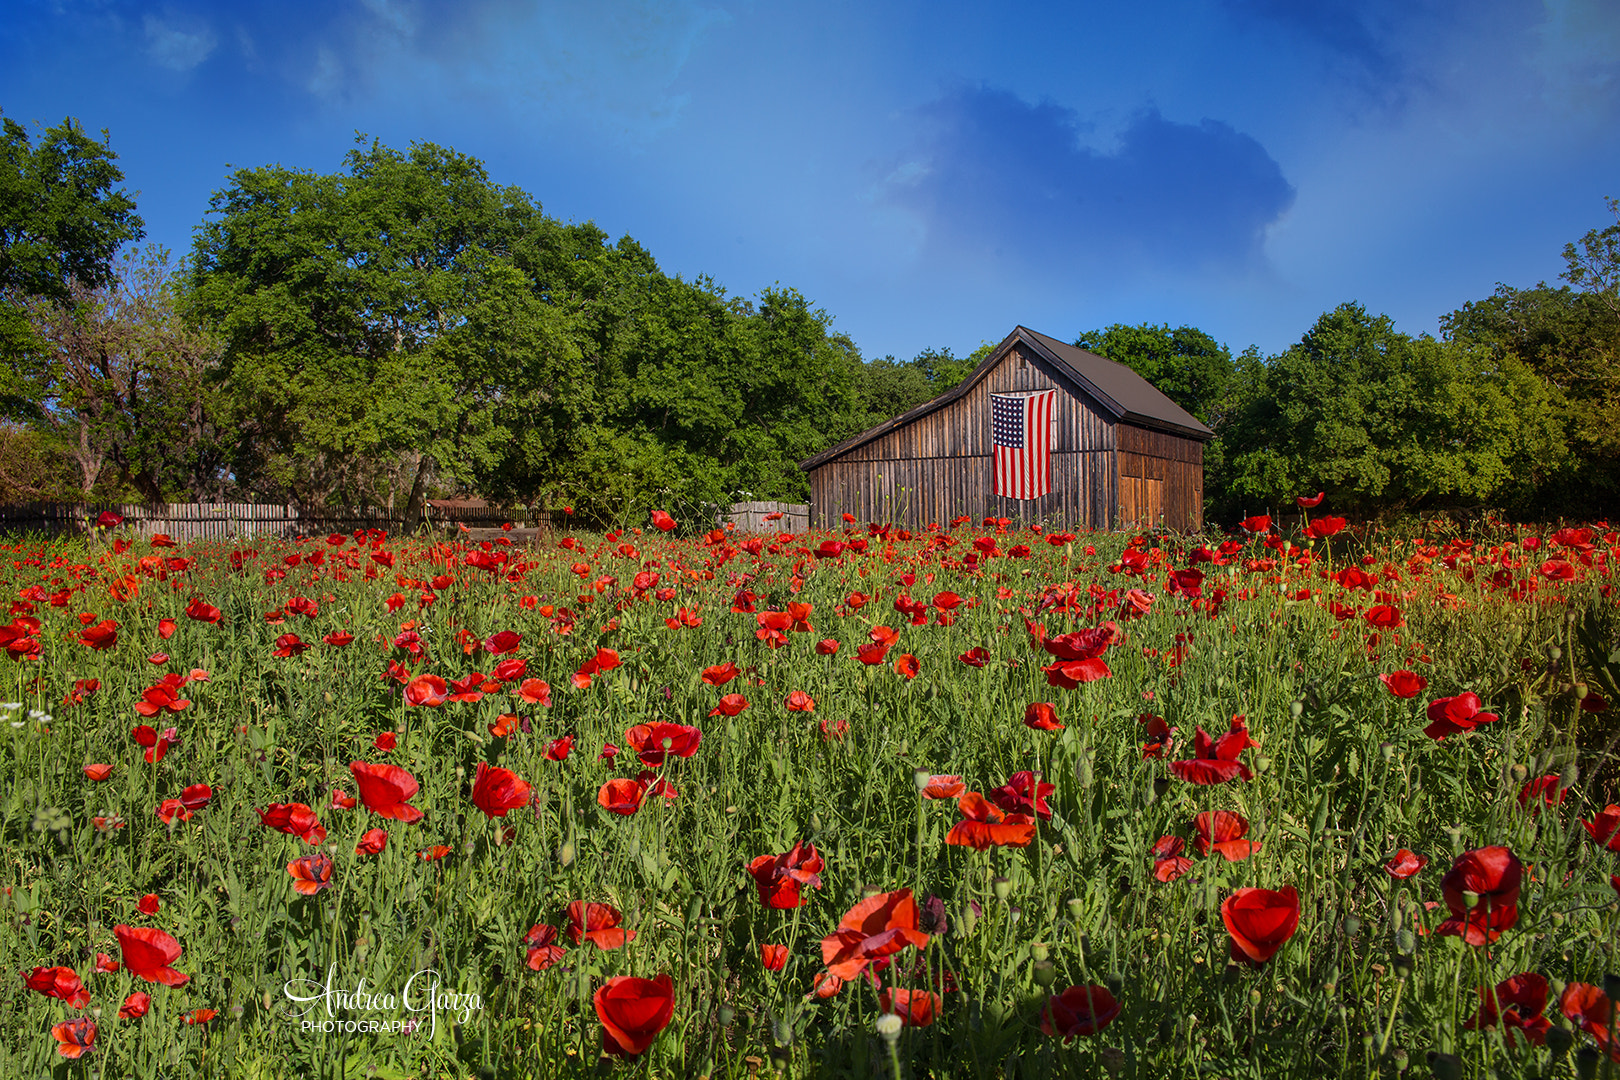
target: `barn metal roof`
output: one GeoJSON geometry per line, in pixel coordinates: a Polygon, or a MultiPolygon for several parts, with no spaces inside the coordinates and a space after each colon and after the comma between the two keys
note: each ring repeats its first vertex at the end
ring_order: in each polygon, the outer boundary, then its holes
{"type": "Polygon", "coordinates": [[[1038,361],[1044,361],[1056,377],[1091,397],[1118,421],[1207,442],[1216,434],[1129,367],[1019,325],[961,383],[938,397],[836,445],[800,463],[801,470],[808,471],[945,406],[966,394],[1019,343],[1026,344],[1038,361]]]}

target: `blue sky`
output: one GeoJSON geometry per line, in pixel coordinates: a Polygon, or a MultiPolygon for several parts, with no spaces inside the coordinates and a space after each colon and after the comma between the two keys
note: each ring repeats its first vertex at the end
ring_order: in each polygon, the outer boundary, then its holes
{"type": "Polygon", "coordinates": [[[948,346],[960,355],[1020,324],[1063,338],[1119,321],[1196,325],[1233,347],[1277,351],[1297,340],[1321,312],[1354,299],[1411,333],[1435,332],[1438,316],[1495,288],[1558,278],[1563,244],[1611,222],[1602,197],[1620,194],[1620,4],[1605,0],[1173,0],[1151,3],[764,2],[538,3],[515,0],[304,0],[282,4],[188,0],[7,0],[0,24],[0,111],[27,124],[76,117],[92,132],[106,127],[153,239],[181,252],[232,168],[274,164],[333,173],[359,131],[397,147],[430,140],[482,159],[497,182],[522,186],[552,215],[636,237],[670,274],[709,275],[735,295],[781,283],[799,289],[871,358],[948,346]]]}

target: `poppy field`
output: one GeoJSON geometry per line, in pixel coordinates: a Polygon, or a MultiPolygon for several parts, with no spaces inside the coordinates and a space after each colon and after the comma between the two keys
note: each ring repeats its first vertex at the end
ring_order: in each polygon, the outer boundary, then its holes
{"type": "Polygon", "coordinates": [[[1620,906],[1619,617],[1611,579],[1620,539],[1606,524],[1533,530],[1487,521],[1467,532],[1442,519],[1396,532],[1351,530],[1335,516],[1306,516],[1285,535],[1260,516],[1229,537],[1059,533],[963,519],[913,531],[860,522],[803,535],[703,531],[660,511],[622,531],[543,533],[534,545],[368,533],[179,546],[108,522],[89,539],[5,542],[1,677],[0,1064],[6,1076],[117,1077],[1015,1077],[1620,1076],[1620,906]]]}

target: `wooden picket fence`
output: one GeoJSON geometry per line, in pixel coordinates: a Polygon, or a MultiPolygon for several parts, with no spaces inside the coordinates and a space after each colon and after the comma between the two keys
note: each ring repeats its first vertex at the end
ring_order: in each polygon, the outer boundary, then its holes
{"type": "Polygon", "coordinates": [[[774,502],[746,502],[731,505],[730,514],[722,515],[716,524],[722,525],[728,521],[734,525],[737,532],[748,533],[775,533],[786,532],[796,534],[809,531],[809,504],[774,502]],[[772,514],[782,514],[780,518],[767,521],[766,516],[772,514]]]}
{"type": "MultiPolygon", "coordinates": [[[[124,517],[124,529],[139,535],[166,534],[178,542],[253,536],[288,536],[351,532],[361,529],[398,533],[404,525],[404,510],[372,507],[325,507],[302,509],[292,505],[241,503],[74,504],[35,503],[0,507],[0,533],[82,533],[91,530],[101,512],[110,511],[124,517]]],[[[441,527],[498,528],[507,521],[522,521],[524,510],[477,507],[428,508],[424,519],[441,527]]],[[[550,515],[541,511],[537,524],[542,530],[550,526],[550,515]]]]}

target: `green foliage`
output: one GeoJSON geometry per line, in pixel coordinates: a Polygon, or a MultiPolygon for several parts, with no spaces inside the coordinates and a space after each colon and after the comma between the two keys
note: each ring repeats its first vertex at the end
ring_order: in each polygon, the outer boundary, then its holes
{"type": "Polygon", "coordinates": [[[1327,490],[1337,511],[1372,512],[1442,503],[1522,502],[1545,477],[1560,467],[1565,449],[1553,394],[1523,362],[1459,343],[1400,334],[1386,316],[1371,317],[1360,305],[1346,304],[1323,316],[1298,344],[1264,363],[1249,355],[1238,364],[1232,396],[1233,412],[1221,432],[1231,457],[1225,476],[1226,513],[1280,506],[1301,493],[1327,490]]]}

